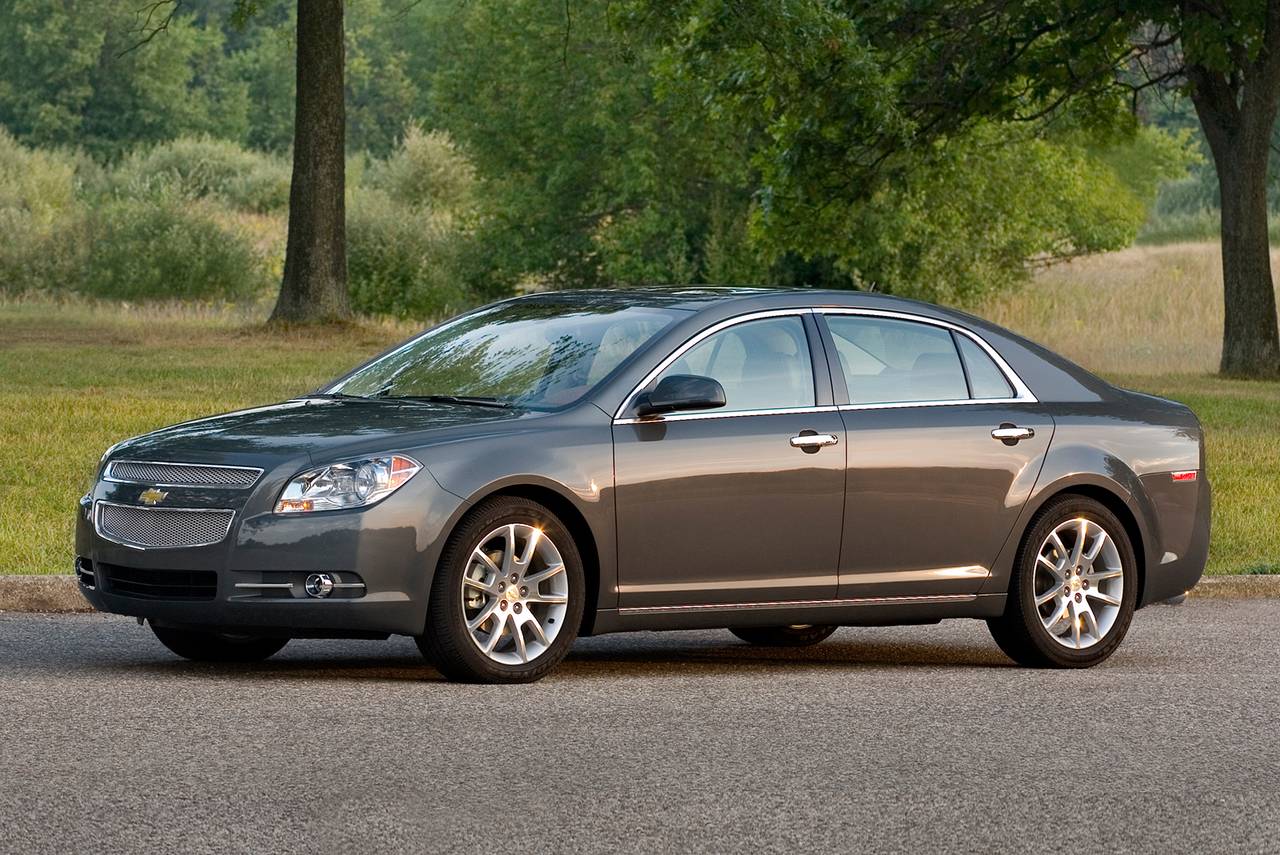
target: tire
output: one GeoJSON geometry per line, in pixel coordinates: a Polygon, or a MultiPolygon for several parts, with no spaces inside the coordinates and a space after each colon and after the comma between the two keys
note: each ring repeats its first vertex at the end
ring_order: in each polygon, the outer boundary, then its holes
{"type": "Polygon", "coordinates": [[[1011,579],[1004,615],[988,620],[989,631],[1002,651],[1021,666],[1041,668],[1087,668],[1105,661],[1116,650],[1127,632],[1136,606],[1138,579],[1136,556],[1126,530],[1115,515],[1101,503],[1083,496],[1068,495],[1052,500],[1037,513],[1021,543],[1011,579]],[[1077,564],[1072,563],[1079,531],[1084,530],[1085,548],[1077,564]],[[1104,532],[1115,549],[1097,540],[1097,531],[1104,532]],[[1087,551],[1099,550],[1094,560],[1087,559],[1087,551]]]}
{"type": "Polygon", "coordinates": [[[730,632],[742,640],[757,646],[780,647],[801,647],[815,645],[827,639],[838,628],[833,625],[793,625],[774,627],[746,627],[730,628],[730,632]]]}
{"type": "Polygon", "coordinates": [[[236,662],[245,663],[265,660],[279,651],[288,643],[289,639],[166,627],[152,624],[151,629],[159,641],[172,652],[189,660],[207,662],[236,662]]]}
{"type": "Polygon", "coordinates": [[[583,563],[577,545],[562,522],[545,506],[521,497],[501,496],[482,502],[463,519],[447,541],[432,585],[424,630],[416,642],[424,655],[448,680],[479,683],[527,683],[543,678],[564,658],[577,635],[585,607],[586,589],[583,563]]]}

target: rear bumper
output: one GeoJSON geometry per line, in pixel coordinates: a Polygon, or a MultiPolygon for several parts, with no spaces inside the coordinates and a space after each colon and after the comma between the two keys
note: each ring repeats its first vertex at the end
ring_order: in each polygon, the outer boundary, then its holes
{"type": "Polygon", "coordinates": [[[1143,476],[1142,481],[1155,511],[1152,545],[1146,557],[1147,572],[1139,607],[1171,599],[1190,591],[1202,577],[1207,561],[1210,540],[1212,492],[1206,473],[1201,469],[1195,485],[1172,482],[1168,474],[1143,476]]]}

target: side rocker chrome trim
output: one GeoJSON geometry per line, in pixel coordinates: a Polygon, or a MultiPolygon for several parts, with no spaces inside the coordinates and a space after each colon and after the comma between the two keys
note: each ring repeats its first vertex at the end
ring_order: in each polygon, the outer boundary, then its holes
{"type": "Polygon", "coordinates": [[[809,608],[887,605],[921,603],[969,602],[977,599],[977,594],[955,594],[951,595],[930,595],[871,597],[823,600],[800,600],[740,603],[619,607],[618,614],[682,613],[704,611],[732,611],[763,610],[794,607],[809,608]]]}

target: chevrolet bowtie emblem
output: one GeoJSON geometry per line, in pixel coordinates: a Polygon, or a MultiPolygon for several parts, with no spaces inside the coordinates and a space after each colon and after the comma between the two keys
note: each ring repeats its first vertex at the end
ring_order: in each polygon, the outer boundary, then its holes
{"type": "Polygon", "coordinates": [[[139,497],[142,502],[149,506],[154,506],[164,501],[168,494],[166,491],[162,491],[154,488],[149,488],[141,493],[139,497]]]}

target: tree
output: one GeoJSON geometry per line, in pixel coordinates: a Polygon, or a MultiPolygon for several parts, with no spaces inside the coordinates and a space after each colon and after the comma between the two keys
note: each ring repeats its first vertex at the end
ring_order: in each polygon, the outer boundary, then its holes
{"type": "Polygon", "coordinates": [[[848,174],[832,168],[834,155],[846,153],[842,110],[852,103],[872,110],[882,94],[862,63],[849,61],[837,86],[800,76],[784,96],[795,112],[766,117],[768,98],[753,80],[784,77],[809,62],[817,69],[831,52],[829,35],[766,2],[750,9],[748,28],[735,30],[735,5],[715,1],[689,17],[723,28],[716,32],[680,31],[680,21],[608,0],[577,0],[568,8],[541,0],[476,0],[463,6],[415,6],[410,30],[435,34],[429,119],[462,143],[479,170],[486,275],[501,284],[530,280],[557,287],[670,282],[847,287],[855,284],[951,302],[966,302],[1027,275],[1028,259],[1038,261],[1128,245],[1142,222],[1157,182],[1180,162],[1178,147],[1162,134],[1131,135],[1118,141],[1161,168],[1134,183],[1118,173],[1111,150],[1082,129],[1067,129],[1054,140],[991,122],[948,147],[923,146],[901,157],[912,169],[892,169],[851,195],[848,174]],[[830,132],[838,143],[811,158],[804,146],[830,132]],[[777,51],[761,47],[754,34],[778,40],[777,51]],[[691,41],[706,36],[705,50],[691,41]]]}
{"type": "Polygon", "coordinates": [[[1267,245],[1266,154],[1280,94],[1280,0],[1229,0],[1171,3],[1152,0],[855,0],[836,4],[814,0],[634,0],[629,23],[666,45],[668,75],[702,90],[713,115],[722,117],[758,140],[753,156],[764,177],[763,210],[766,226],[786,236],[789,226],[836,207],[855,212],[930,170],[991,127],[1050,142],[1078,133],[1097,147],[1135,132],[1128,110],[1142,90],[1155,86],[1181,86],[1190,92],[1210,146],[1223,192],[1222,231],[1225,311],[1222,372],[1242,376],[1280,375],[1280,344],[1267,245]]]}
{"type": "Polygon", "coordinates": [[[347,320],[351,314],[347,285],[345,222],[345,141],[343,0],[300,0],[297,12],[297,76],[293,159],[285,265],[279,297],[270,319],[274,323],[329,322],[347,320]]]}
{"type": "Polygon", "coordinates": [[[1280,0],[1268,0],[1264,3],[1228,3],[1206,6],[1182,0],[1178,9],[1186,82],[1212,155],[1220,186],[1225,318],[1221,370],[1224,374],[1251,377],[1280,376],[1280,334],[1270,256],[1266,176],[1280,95],[1280,0]]]}
{"type": "Polygon", "coordinates": [[[655,93],[654,52],[645,45],[621,43],[610,19],[610,0],[575,0],[569,7],[544,0],[479,0],[464,5],[442,4],[415,8],[412,30],[434,32],[439,41],[431,83],[430,119],[458,140],[475,163],[481,180],[482,242],[487,247],[482,292],[497,293],[524,279],[564,287],[705,281],[710,276],[741,282],[760,281],[769,272],[744,246],[751,181],[744,150],[724,134],[706,127],[695,112],[655,93]]]}

